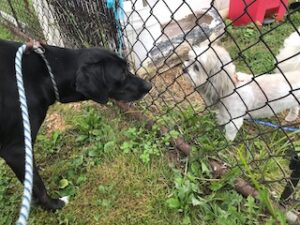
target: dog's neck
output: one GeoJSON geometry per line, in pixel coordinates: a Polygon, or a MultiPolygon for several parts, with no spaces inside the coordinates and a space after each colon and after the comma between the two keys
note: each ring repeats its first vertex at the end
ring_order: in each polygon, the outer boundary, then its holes
{"type": "Polygon", "coordinates": [[[207,82],[197,89],[200,93],[204,100],[207,106],[217,106],[221,99],[233,93],[234,92],[235,84],[235,79],[234,77],[230,77],[226,74],[218,74],[211,77],[207,80],[207,82]]]}
{"type": "MultiPolygon", "coordinates": [[[[50,47],[46,47],[45,55],[51,65],[55,65],[56,66],[51,68],[54,75],[58,90],[60,99],[59,99],[61,103],[78,102],[78,101],[87,100],[84,96],[76,91],[76,75],[80,62],[76,61],[78,54],[80,54],[80,50],[71,50],[62,49],[55,47],[50,47]],[[54,48],[55,48],[55,54],[52,53],[54,48]],[[61,54],[59,54],[60,52],[61,50],[61,54]]],[[[49,83],[53,91],[53,95],[52,104],[56,101],[54,93],[53,85],[49,83]]],[[[50,83],[50,75],[48,73],[49,79],[50,83]]]]}

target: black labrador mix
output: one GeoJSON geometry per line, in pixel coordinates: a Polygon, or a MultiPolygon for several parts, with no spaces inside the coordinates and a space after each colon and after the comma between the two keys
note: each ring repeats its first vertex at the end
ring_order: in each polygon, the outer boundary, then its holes
{"type": "MultiPolygon", "coordinates": [[[[129,72],[127,63],[115,54],[107,50],[99,48],[79,49],[75,50],[50,46],[43,46],[45,50],[45,56],[49,62],[56,81],[60,98],[60,102],[64,103],[75,102],[86,100],[92,100],[101,104],[107,103],[110,98],[127,102],[137,100],[141,98],[151,90],[151,83],[135,76],[129,72]]],[[[24,178],[24,151],[23,128],[19,103],[15,73],[15,55],[21,43],[0,40],[0,155],[12,169],[21,182],[24,178]]],[[[28,104],[30,120],[32,132],[32,139],[34,144],[39,129],[44,120],[49,106],[55,103],[55,95],[52,82],[45,64],[41,57],[37,53],[30,52],[29,54],[25,54],[22,61],[24,82],[28,104]]],[[[48,195],[44,184],[37,170],[36,164],[34,163],[33,199],[44,208],[50,210],[55,210],[63,207],[65,203],[59,199],[53,199],[48,195]]]]}

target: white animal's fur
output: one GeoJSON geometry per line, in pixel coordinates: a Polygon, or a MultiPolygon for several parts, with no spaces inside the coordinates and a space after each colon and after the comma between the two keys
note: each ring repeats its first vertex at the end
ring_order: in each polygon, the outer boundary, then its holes
{"type": "Polygon", "coordinates": [[[286,118],[287,121],[292,121],[297,118],[299,109],[297,99],[300,99],[300,83],[300,71],[285,72],[286,80],[281,73],[273,74],[266,74],[255,77],[251,75],[243,73],[236,73],[235,67],[229,54],[224,48],[214,44],[212,47],[208,47],[207,43],[203,43],[198,47],[194,47],[189,53],[189,60],[184,63],[186,75],[192,82],[199,92],[208,106],[214,106],[217,116],[217,122],[221,125],[225,125],[225,135],[228,140],[234,140],[238,131],[242,125],[244,118],[255,118],[270,117],[287,109],[290,109],[289,113],[286,118]]]}
{"type": "Polygon", "coordinates": [[[278,66],[281,69],[276,68],[274,73],[280,73],[280,70],[284,72],[293,71],[300,71],[300,28],[299,26],[298,31],[299,32],[296,31],[292,33],[289,37],[285,39],[283,47],[280,51],[276,58],[279,63],[278,66]]]}
{"type": "Polygon", "coordinates": [[[212,0],[212,4],[216,7],[217,10],[223,10],[227,8],[229,8],[229,0],[214,0],[214,3],[212,0]]]}

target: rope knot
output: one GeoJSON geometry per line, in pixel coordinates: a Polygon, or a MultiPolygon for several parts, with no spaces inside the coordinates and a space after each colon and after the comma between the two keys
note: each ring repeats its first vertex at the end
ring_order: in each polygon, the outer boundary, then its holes
{"type": "Polygon", "coordinates": [[[33,39],[30,39],[26,44],[26,53],[29,54],[30,50],[32,50],[37,53],[40,54],[40,55],[45,53],[45,50],[42,45],[41,42],[37,41],[33,39]]]}

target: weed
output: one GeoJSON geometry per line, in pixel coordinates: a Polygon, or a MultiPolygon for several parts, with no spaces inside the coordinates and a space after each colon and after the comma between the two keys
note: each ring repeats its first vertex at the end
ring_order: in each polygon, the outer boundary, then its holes
{"type": "Polygon", "coordinates": [[[140,153],[140,160],[146,164],[150,163],[152,157],[157,156],[161,156],[161,152],[167,148],[170,144],[170,139],[174,137],[178,136],[178,132],[174,131],[167,134],[160,138],[158,138],[158,127],[154,127],[150,132],[143,127],[138,128],[132,127],[127,129],[124,133],[126,139],[123,143],[120,148],[127,154],[131,152],[136,153],[140,153]]]}
{"type": "Polygon", "coordinates": [[[37,137],[37,141],[38,145],[37,144],[36,148],[42,149],[44,153],[49,154],[58,153],[63,147],[65,138],[66,138],[62,132],[57,130],[56,130],[48,137],[47,135],[43,134],[38,135],[37,137]]]}

